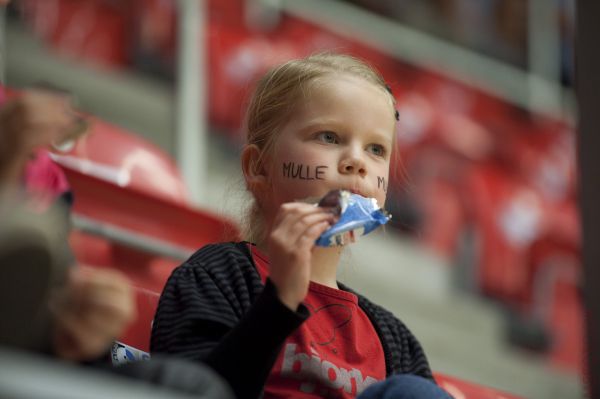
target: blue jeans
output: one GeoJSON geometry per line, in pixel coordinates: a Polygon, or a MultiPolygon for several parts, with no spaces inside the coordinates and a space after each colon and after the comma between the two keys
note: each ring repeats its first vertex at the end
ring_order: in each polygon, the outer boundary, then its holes
{"type": "Polygon", "coordinates": [[[407,374],[403,374],[390,377],[383,381],[373,384],[360,394],[356,399],[452,399],[452,397],[434,383],[424,378],[418,376],[407,374]]]}

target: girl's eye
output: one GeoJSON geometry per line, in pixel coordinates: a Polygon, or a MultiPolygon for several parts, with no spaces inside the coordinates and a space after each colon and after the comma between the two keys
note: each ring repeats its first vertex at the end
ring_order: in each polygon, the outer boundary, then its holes
{"type": "Polygon", "coordinates": [[[374,155],[381,157],[385,156],[386,152],[384,146],[377,144],[371,144],[367,146],[367,151],[371,152],[374,155]]]}
{"type": "Polygon", "coordinates": [[[320,141],[327,143],[334,144],[338,144],[339,140],[336,134],[332,132],[326,132],[321,132],[317,135],[317,139],[320,141]]]}

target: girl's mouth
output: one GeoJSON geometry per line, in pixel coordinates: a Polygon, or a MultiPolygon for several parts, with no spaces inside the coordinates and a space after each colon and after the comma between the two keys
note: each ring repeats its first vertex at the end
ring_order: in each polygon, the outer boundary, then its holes
{"type": "Polygon", "coordinates": [[[364,193],[357,189],[342,189],[350,192],[353,194],[356,194],[361,196],[366,197],[366,195],[364,193]]]}

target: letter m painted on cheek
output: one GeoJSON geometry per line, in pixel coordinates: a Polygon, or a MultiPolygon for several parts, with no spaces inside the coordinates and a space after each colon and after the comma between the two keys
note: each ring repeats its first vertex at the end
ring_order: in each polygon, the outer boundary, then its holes
{"type": "Polygon", "coordinates": [[[384,192],[387,192],[387,188],[386,184],[385,179],[384,177],[378,176],[378,188],[383,189],[384,192]]]}
{"type": "Polygon", "coordinates": [[[290,171],[292,164],[293,163],[289,162],[283,164],[283,177],[289,177],[290,173],[290,171]]]}

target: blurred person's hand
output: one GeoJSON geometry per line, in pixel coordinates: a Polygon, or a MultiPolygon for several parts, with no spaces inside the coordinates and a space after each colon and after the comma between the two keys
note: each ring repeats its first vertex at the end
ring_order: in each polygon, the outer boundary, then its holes
{"type": "Polygon", "coordinates": [[[67,283],[61,292],[57,292],[51,303],[51,308],[54,314],[55,324],[53,340],[54,353],[61,358],[73,361],[85,361],[97,359],[108,351],[114,340],[119,337],[135,318],[136,314],[134,296],[128,279],[119,271],[112,269],[93,269],[76,267],[70,270],[67,283]]]}
{"type": "Polygon", "coordinates": [[[21,97],[10,100],[0,108],[0,184],[5,185],[18,184],[25,165],[36,149],[43,147],[49,147],[54,144],[61,143],[77,126],[79,119],[70,105],[70,98],[65,95],[61,95],[42,90],[33,90],[25,92],[21,97]]]}

